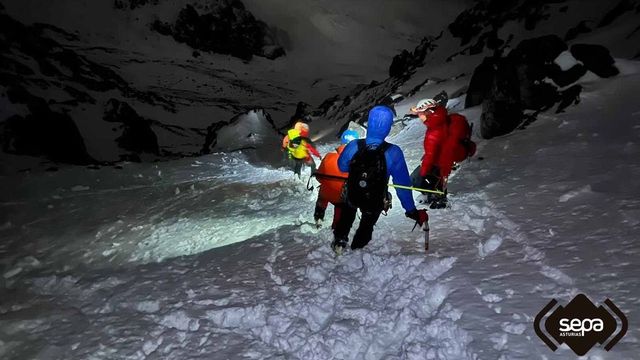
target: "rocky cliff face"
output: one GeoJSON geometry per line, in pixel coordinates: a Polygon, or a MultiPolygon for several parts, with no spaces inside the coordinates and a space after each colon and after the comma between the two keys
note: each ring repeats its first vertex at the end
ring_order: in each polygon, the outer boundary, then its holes
{"type": "Polygon", "coordinates": [[[198,12],[195,7],[189,4],[180,11],[174,23],[169,23],[156,20],[150,27],[161,34],[171,36],[177,41],[188,45],[196,50],[214,53],[227,54],[249,61],[254,55],[274,59],[285,55],[285,51],[278,43],[270,28],[263,22],[255,18],[252,13],[246,10],[242,2],[238,0],[225,1],[207,10],[198,12]]]}
{"type": "MultiPolygon", "coordinates": [[[[623,0],[616,4],[606,4],[593,1],[550,0],[536,1],[523,0],[508,2],[493,0],[480,0],[457,16],[444,33],[425,39],[412,51],[404,50],[394,58],[389,71],[390,78],[354,92],[323,107],[316,115],[345,125],[350,121],[364,121],[368,109],[393,95],[394,99],[390,104],[407,110],[410,105],[405,101],[416,101],[415,97],[432,97],[445,88],[454,97],[465,95],[462,99],[465,108],[482,105],[481,137],[489,138],[505,134],[534,121],[538,113],[554,108],[556,112],[562,112],[569,106],[579,103],[582,90],[579,80],[588,73],[601,77],[615,76],[619,71],[607,46],[614,46],[618,56],[633,58],[635,42],[640,38],[640,28],[632,20],[640,10],[640,1],[623,0]]],[[[400,117],[412,115],[399,113],[400,117]]]]}
{"type": "Polygon", "coordinates": [[[85,142],[76,122],[71,114],[76,109],[97,104],[96,93],[113,92],[153,106],[159,106],[171,111],[174,106],[158,95],[138,90],[133,87],[112,69],[92,61],[59,42],[57,38],[75,40],[75,35],[52,26],[43,24],[25,25],[0,12],[0,47],[3,51],[0,55],[0,83],[5,104],[21,109],[4,120],[1,127],[2,148],[5,152],[20,155],[40,156],[56,162],[79,164],[97,162],[88,154],[85,142]]]}

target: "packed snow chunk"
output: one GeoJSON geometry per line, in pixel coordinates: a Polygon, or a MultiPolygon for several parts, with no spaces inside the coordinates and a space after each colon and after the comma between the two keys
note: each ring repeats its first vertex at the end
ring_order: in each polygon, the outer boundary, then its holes
{"type": "Polygon", "coordinates": [[[281,136],[277,131],[273,122],[269,114],[262,110],[252,110],[245,114],[237,116],[230,120],[227,125],[221,128],[215,123],[210,127],[204,147],[207,151],[222,152],[226,153],[243,150],[255,150],[254,154],[260,160],[269,162],[273,162],[277,159],[282,161],[282,156],[279,151],[273,151],[281,146],[281,136]]]}
{"type": "Polygon", "coordinates": [[[302,313],[303,317],[307,322],[311,331],[316,332],[322,329],[333,314],[333,309],[329,306],[327,306],[331,304],[324,304],[312,303],[307,305],[302,313]]]}
{"type": "Polygon", "coordinates": [[[306,278],[315,283],[319,283],[323,282],[328,278],[329,274],[329,272],[321,267],[322,266],[310,266],[306,268],[305,272],[306,278]]]}
{"type": "Polygon", "coordinates": [[[434,315],[447,298],[450,292],[449,287],[444,285],[436,284],[430,287],[426,290],[421,302],[415,303],[416,305],[414,310],[417,316],[422,319],[427,319],[434,315]]]}
{"type": "Polygon", "coordinates": [[[185,311],[179,310],[164,316],[161,320],[160,324],[170,328],[174,328],[183,331],[196,331],[200,328],[199,319],[193,319],[187,315],[185,311]]]}
{"type": "Polygon", "coordinates": [[[268,263],[264,265],[264,269],[269,273],[272,280],[278,285],[282,285],[285,283],[284,282],[281,277],[275,274],[274,275],[273,269],[270,263],[268,263]]]}
{"type": "Polygon", "coordinates": [[[590,185],[585,185],[587,186],[582,187],[579,189],[572,191],[569,192],[559,197],[559,202],[566,202],[570,200],[571,199],[583,194],[589,193],[593,192],[590,185]]]}
{"type": "Polygon", "coordinates": [[[520,323],[516,324],[506,322],[501,324],[502,330],[510,334],[519,335],[523,334],[527,327],[527,325],[520,323]]]}
{"type": "Polygon", "coordinates": [[[502,237],[494,233],[484,244],[479,242],[478,246],[479,256],[483,258],[495,252],[501,245],[503,241],[502,237]]]}
{"type": "Polygon", "coordinates": [[[560,67],[562,71],[566,71],[570,69],[574,66],[579,63],[568,50],[565,50],[557,56],[554,62],[560,67]]]}
{"type": "Polygon", "coordinates": [[[553,280],[561,285],[573,285],[574,282],[572,278],[567,275],[560,270],[546,265],[542,267],[541,272],[543,275],[553,280]]]}
{"type": "Polygon", "coordinates": [[[136,309],[141,312],[148,313],[154,313],[160,310],[160,305],[159,301],[155,300],[152,301],[150,300],[146,301],[142,301],[136,304],[136,309]]]}
{"type": "Polygon", "coordinates": [[[160,337],[155,339],[147,340],[143,345],[143,349],[142,349],[145,355],[147,356],[156,351],[159,346],[162,345],[163,341],[163,337],[162,336],[160,337]]]}
{"type": "Polygon", "coordinates": [[[503,300],[499,295],[495,294],[486,294],[488,295],[484,295],[482,298],[485,302],[494,303],[495,303],[499,302],[503,300]]]}
{"type": "Polygon", "coordinates": [[[499,351],[505,350],[507,348],[508,338],[508,334],[503,334],[497,335],[493,335],[489,338],[494,344],[493,348],[499,351]]]}
{"type": "Polygon", "coordinates": [[[12,277],[17,275],[23,271],[23,268],[21,267],[16,267],[4,273],[3,277],[6,279],[8,279],[12,277]]]}
{"type": "Polygon", "coordinates": [[[265,306],[261,304],[256,306],[244,308],[240,307],[233,307],[216,310],[208,310],[206,313],[207,318],[219,326],[227,328],[233,328],[250,329],[267,325],[266,324],[266,310],[265,306]]]}

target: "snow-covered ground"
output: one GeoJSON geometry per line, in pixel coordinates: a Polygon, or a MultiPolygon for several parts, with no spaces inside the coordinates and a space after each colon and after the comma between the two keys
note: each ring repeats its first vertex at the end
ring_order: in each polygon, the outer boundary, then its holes
{"type": "MultiPolygon", "coordinates": [[[[54,173],[1,176],[2,194],[0,220],[0,357],[4,359],[193,359],[277,358],[286,359],[531,359],[576,358],[566,346],[552,353],[533,332],[533,318],[552,297],[564,303],[581,291],[599,303],[610,297],[629,318],[629,332],[610,353],[596,346],[585,359],[634,359],[640,351],[639,278],[640,182],[640,108],[636,95],[640,90],[640,64],[619,60],[621,75],[604,81],[585,77],[581,104],[560,114],[543,114],[526,129],[480,144],[478,157],[464,164],[450,181],[450,209],[431,211],[431,253],[422,251],[422,233],[413,232],[397,200],[389,216],[380,218],[369,247],[335,258],[330,249],[331,233],[327,228],[317,230],[310,224],[316,195],[284,168],[255,167],[238,152],[155,164],[124,164],[122,169],[66,168],[54,173]]],[[[417,165],[422,151],[423,124],[410,120],[405,127],[396,129],[390,141],[402,146],[411,168],[417,165]]],[[[478,122],[479,107],[461,112],[478,122]]]]}

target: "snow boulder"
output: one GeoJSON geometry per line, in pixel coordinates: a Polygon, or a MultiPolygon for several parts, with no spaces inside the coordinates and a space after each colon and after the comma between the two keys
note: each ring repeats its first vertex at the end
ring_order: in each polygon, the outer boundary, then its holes
{"type": "Polygon", "coordinates": [[[614,65],[615,61],[611,56],[608,49],[601,45],[583,44],[573,44],[570,50],[572,55],[578,60],[582,62],[586,68],[601,77],[605,78],[617,75],[619,71],[614,65]]]}
{"type": "Polygon", "coordinates": [[[247,155],[250,160],[263,164],[267,164],[278,167],[283,165],[283,156],[280,150],[282,137],[278,132],[274,123],[269,114],[265,111],[261,109],[256,109],[240,115],[236,116],[228,121],[216,122],[211,125],[207,130],[207,135],[201,152],[205,154],[213,152],[234,152],[241,151],[247,155]]]}
{"type": "Polygon", "coordinates": [[[151,128],[151,121],[142,117],[128,104],[112,98],[107,103],[103,119],[108,122],[122,123],[119,127],[113,129],[121,131],[121,135],[116,138],[116,142],[121,148],[137,154],[142,153],[149,153],[158,155],[160,153],[157,136],[151,128]]]}

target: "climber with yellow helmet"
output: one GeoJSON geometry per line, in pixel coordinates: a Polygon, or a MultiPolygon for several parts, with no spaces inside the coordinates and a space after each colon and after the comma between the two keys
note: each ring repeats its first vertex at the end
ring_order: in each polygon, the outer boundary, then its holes
{"type": "Polygon", "coordinates": [[[290,129],[287,133],[282,142],[282,149],[287,151],[288,156],[294,163],[294,173],[301,177],[301,170],[303,165],[307,165],[311,167],[311,172],[314,173],[316,169],[315,163],[311,156],[312,155],[320,159],[321,155],[313,145],[312,141],[309,137],[309,125],[300,121],[295,124],[294,128],[290,129]]]}

